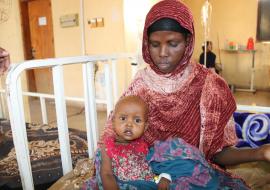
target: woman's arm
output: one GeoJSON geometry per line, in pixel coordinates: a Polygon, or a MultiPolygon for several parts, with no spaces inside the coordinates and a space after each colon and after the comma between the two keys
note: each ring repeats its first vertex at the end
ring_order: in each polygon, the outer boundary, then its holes
{"type": "Polygon", "coordinates": [[[258,148],[243,148],[239,149],[234,147],[227,147],[225,148],[220,152],[214,155],[213,161],[218,164],[224,166],[241,164],[242,163],[256,161],[269,161],[270,163],[270,144],[266,144],[258,148]]]}
{"type": "Polygon", "coordinates": [[[101,159],[102,157],[101,164],[101,177],[102,183],[104,190],[119,190],[118,186],[112,171],[112,167],[111,160],[108,156],[106,152],[104,147],[102,147],[101,150],[101,159]]]}

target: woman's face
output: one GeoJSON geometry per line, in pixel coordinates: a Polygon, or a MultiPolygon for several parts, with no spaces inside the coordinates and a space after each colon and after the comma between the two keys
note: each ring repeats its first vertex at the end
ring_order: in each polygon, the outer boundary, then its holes
{"type": "Polygon", "coordinates": [[[184,34],[178,32],[170,31],[157,31],[152,33],[151,33],[149,37],[149,49],[150,55],[154,63],[159,69],[162,73],[169,73],[173,71],[178,65],[184,54],[187,42],[187,40],[184,34]]]}

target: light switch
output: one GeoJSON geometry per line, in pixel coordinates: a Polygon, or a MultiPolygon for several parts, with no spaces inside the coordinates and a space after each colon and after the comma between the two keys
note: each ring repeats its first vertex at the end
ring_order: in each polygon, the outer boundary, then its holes
{"type": "Polygon", "coordinates": [[[89,24],[91,28],[93,28],[97,27],[97,19],[95,18],[90,18],[92,19],[88,20],[88,24],[89,24]]]}
{"type": "Polygon", "coordinates": [[[97,27],[104,27],[104,18],[103,17],[99,17],[95,20],[97,20],[97,27]]]}
{"type": "Polygon", "coordinates": [[[60,23],[61,27],[69,27],[78,26],[78,14],[71,14],[67,15],[64,15],[60,17],[60,23]]]}

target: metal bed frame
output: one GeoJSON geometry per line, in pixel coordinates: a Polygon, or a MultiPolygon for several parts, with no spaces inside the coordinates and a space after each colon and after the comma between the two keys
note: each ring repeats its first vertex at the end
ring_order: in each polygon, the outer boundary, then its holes
{"type": "MultiPolygon", "coordinates": [[[[136,57],[132,54],[116,54],[114,55],[84,56],[60,58],[27,61],[16,65],[10,69],[7,76],[6,83],[6,92],[7,102],[13,137],[17,160],[21,178],[23,189],[28,190],[33,190],[34,188],[31,166],[29,155],[28,144],[26,132],[25,119],[23,104],[23,96],[36,96],[40,98],[43,124],[48,122],[46,113],[45,98],[54,98],[55,100],[58,131],[59,137],[61,158],[63,171],[63,175],[72,170],[72,164],[69,141],[66,105],[66,100],[80,101],[84,103],[85,109],[86,129],[87,133],[89,157],[92,157],[97,146],[98,131],[97,128],[97,119],[96,102],[106,103],[108,114],[113,108],[114,102],[118,97],[118,86],[116,74],[116,65],[120,59],[127,59],[132,63],[136,62],[136,57]],[[38,94],[26,92],[22,92],[20,74],[27,69],[42,68],[45,67],[51,67],[52,69],[54,88],[54,95],[38,94]],[[84,98],[70,97],[65,97],[63,83],[63,66],[71,64],[82,64],[82,68],[84,88],[84,98]],[[103,62],[105,70],[106,97],[105,101],[95,99],[94,72],[94,64],[97,62],[103,62]]],[[[236,110],[241,111],[270,113],[270,108],[268,107],[250,106],[238,105],[236,110]]],[[[135,73],[136,67],[132,66],[133,70],[132,74],[135,73]]]]}
{"type": "Polygon", "coordinates": [[[96,103],[105,103],[107,108],[107,116],[113,108],[114,102],[118,97],[118,87],[116,66],[119,60],[128,60],[131,64],[132,73],[135,73],[136,65],[136,57],[132,54],[115,54],[113,55],[83,56],[59,58],[39,60],[33,60],[24,62],[12,66],[7,75],[6,82],[6,88],[5,92],[7,100],[7,103],[13,138],[16,155],[23,189],[28,190],[34,189],[28,145],[25,122],[25,118],[23,100],[23,96],[35,96],[39,97],[41,106],[43,123],[48,123],[46,110],[45,99],[48,98],[54,98],[55,102],[57,122],[61,157],[63,172],[65,174],[72,170],[72,163],[69,140],[66,105],[66,100],[68,100],[84,102],[85,110],[85,115],[89,157],[92,157],[97,146],[98,131],[97,126],[97,116],[96,103]],[[20,76],[22,72],[28,69],[45,68],[43,67],[52,68],[54,95],[30,93],[31,92],[22,92],[22,88],[20,76]],[[63,66],[72,64],[82,64],[84,94],[84,98],[72,97],[65,97],[64,90],[63,66]],[[106,100],[96,100],[95,95],[94,72],[94,64],[98,62],[104,63],[106,100]]]}

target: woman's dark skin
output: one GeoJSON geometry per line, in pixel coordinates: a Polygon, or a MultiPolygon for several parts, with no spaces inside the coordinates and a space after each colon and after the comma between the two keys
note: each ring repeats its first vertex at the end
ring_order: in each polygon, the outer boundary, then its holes
{"type": "Polygon", "coordinates": [[[182,58],[184,54],[187,41],[186,37],[182,33],[170,31],[158,31],[151,33],[149,37],[149,50],[153,61],[160,71],[164,73],[169,73],[173,71],[178,65],[182,58]]]}
{"type": "MultiPolygon", "coordinates": [[[[189,35],[183,34],[178,32],[170,31],[157,31],[150,34],[149,39],[149,51],[152,59],[155,64],[160,70],[161,72],[166,73],[171,73],[176,68],[183,56],[185,51],[186,45],[189,40],[189,35]]],[[[258,148],[239,149],[232,147],[226,147],[221,151],[214,156],[213,161],[219,165],[224,166],[240,164],[242,163],[256,161],[270,161],[270,145],[265,145],[258,148]]]]}

